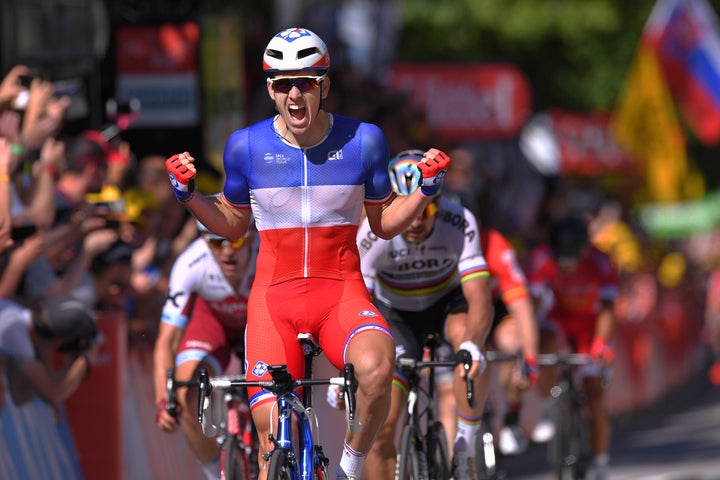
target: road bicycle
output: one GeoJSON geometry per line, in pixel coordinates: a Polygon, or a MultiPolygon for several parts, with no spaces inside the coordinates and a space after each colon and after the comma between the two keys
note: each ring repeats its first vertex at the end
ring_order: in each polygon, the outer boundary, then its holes
{"type": "Polygon", "coordinates": [[[447,361],[436,361],[437,351],[442,342],[438,334],[427,336],[425,347],[429,349],[430,361],[419,361],[412,358],[400,357],[396,360],[397,370],[406,377],[408,382],[407,420],[402,430],[397,462],[395,478],[399,480],[446,480],[450,478],[450,460],[445,429],[435,416],[435,368],[453,368],[461,362],[466,372],[467,398],[470,405],[474,404],[473,382],[467,380],[467,373],[473,363],[469,352],[462,350],[457,353],[455,359],[447,361]],[[423,372],[428,369],[427,383],[423,385],[423,372]]]}
{"type": "MultiPolygon", "coordinates": [[[[221,459],[221,480],[250,480],[258,477],[258,467],[257,456],[259,449],[259,443],[252,423],[249,405],[244,389],[233,387],[222,388],[218,386],[218,392],[222,401],[222,411],[215,414],[221,419],[218,426],[206,421],[203,425],[203,433],[209,437],[214,437],[220,449],[221,459]]],[[[185,381],[178,381],[174,379],[174,369],[167,370],[166,393],[167,411],[177,419],[177,388],[195,386],[199,386],[201,382],[197,379],[185,381]]],[[[243,375],[228,377],[214,377],[218,379],[225,378],[244,379],[243,375]]],[[[205,411],[202,418],[209,418],[211,412],[205,411]]]]}
{"type": "Polygon", "coordinates": [[[538,364],[542,366],[560,366],[557,384],[551,388],[553,420],[556,427],[556,432],[548,447],[548,459],[557,480],[571,480],[584,479],[593,459],[591,447],[586,407],[586,400],[582,392],[576,384],[574,372],[576,368],[591,363],[591,358],[585,354],[567,353],[563,354],[542,354],[538,356],[538,364]]]}
{"type": "Polygon", "coordinates": [[[319,437],[319,422],[312,406],[311,387],[318,385],[336,385],[340,387],[346,403],[346,420],[351,431],[356,434],[361,427],[356,417],[356,398],[357,384],[352,363],[345,365],[341,376],[319,379],[311,378],[312,368],[312,357],[319,355],[321,349],[315,340],[307,334],[300,334],[299,339],[306,357],[306,379],[293,379],[285,365],[271,365],[268,370],[273,380],[249,381],[239,377],[210,377],[206,368],[202,367],[199,372],[199,387],[198,420],[205,430],[208,421],[204,413],[207,409],[212,391],[216,388],[237,388],[260,387],[276,394],[277,423],[270,433],[269,438],[274,446],[273,450],[262,455],[268,463],[268,479],[297,480],[329,480],[328,467],[329,459],[324,455],[319,437]],[[302,399],[294,391],[299,388],[303,389],[302,399]],[[293,417],[297,421],[296,438],[293,428],[293,417]]]}

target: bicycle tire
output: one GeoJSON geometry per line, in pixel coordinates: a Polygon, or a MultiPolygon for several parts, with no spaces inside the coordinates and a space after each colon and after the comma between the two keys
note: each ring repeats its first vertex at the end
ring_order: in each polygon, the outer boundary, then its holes
{"type": "Polygon", "coordinates": [[[402,432],[400,447],[398,457],[396,472],[396,478],[399,480],[429,480],[426,461],[418,429],[413,425],[405,425],[402,432]]]}
{"type": "Polygon", "coordinates": [[[447,441],[447,437],[445,429],[441,422],[437,421],[432,425],[427,438],[427,461],[429,478],[440,480],[447,480],[451,477],[449,451],[447,441]]]}
{"type": "Polygon", "coordinates": [[[223,443],[221,451],[221,480],[251,480],[250,465],[250,460],[241,444],[240,439],[236,436],[232,435],[228,435],[223,443]]]}
{"type": "Polygon", "coordinates": [[[290,467],[287,462],[287,456],[288,452],[285,449],[277,448],[272,451],[269,462],[267,480],[291,480],[291,476],[290,467]]]}

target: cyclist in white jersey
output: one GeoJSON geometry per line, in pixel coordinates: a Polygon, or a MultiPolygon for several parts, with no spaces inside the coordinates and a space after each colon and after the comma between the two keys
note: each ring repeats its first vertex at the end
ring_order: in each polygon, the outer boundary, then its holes
{"type": "Polygon", "coordinates": [[[154,381],[157,410],[156,423],[161,430],[172,433],[181,427],[188,443],[208,479],[220,479],[220,461],[218,448],[214,439],[205,437],[196,419],[197,389],[178,389],[178,420],[166,410],[166,373],[169,368],[175,368],[175,380],[186,381],[196,376],[198,367],[205,365],[212,375],[222,373],[228,367],[233,351],[242,353],[247,314],[247,301],[254,276],[257,245],[251,230],[237,241],[233,242],[213,234],[198,222],[201,236],[190,244],[177,258],[170,273],[168,295],[162,311],[162,316],[154,351],[154,381]]]}
{"type": "MultiPolygon", "coordinates": [[[[366,285],[373,295],[373,302],[387,320],[396,343],[396,355],[422,358],[424,337],[428,334],[442,332],[455,351],[465,349],[473,353],[473,359],[481,364],[480,373],[486,368],[482,350],[492,322],[492,308],[487,265],[480,246],[478,225],[472,213],[461,205],[447,198],[436,196],[421,215],[401,234],[389,240],[382,240],[372,233],[367,221],[361,224],[357,237],[361,258],[361,266],[366,285]]],[[[457,405],[458,429],[454,447],[454,479],[473,478],[470,457],[474,435],[479,424],[487,392],[488,375],[480,375],[480,382],[476,382],[475,409],[468,405],[462,367],[455,370],[454,389],[457,405]]],[[[390,413],[369,455],[366,466],[371,478],[393,478],[396,460],[395,433],[396,424],[403,410],[407,382],[400,373],[395,372],[390,413]]],[[[411,150],[400,153],[390,161],[389,168],[393,188],[398,195],[410,195],[417,187],[417,164],[422,158],[422,151],[411,150]]]]}

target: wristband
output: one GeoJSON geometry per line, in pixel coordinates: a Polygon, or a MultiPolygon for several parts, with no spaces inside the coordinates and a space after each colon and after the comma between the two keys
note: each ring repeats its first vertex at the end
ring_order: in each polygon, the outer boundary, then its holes
{"type": "Polygon", "coordinates": [[[54,164],[50,163],[41,163],[40,166],[40,171],[49,173],[54,177],[56,177],[57,173],[57,168],[54,164]]]}
{"type": "Polygon", "coordinates": [[[436,196],[439,192],[441,182],[434,183],[437,178],[438,177],[426,178],[421,177],[420,182],[420,189],[422,194],[426,196],[432,197],[436,196]]]}
{"type": "Polygon", "coordinates": [[[18,156],[22,155],[24,151],[22,145],[18,144],[13,144],[11,147],[11,153],[18,156]]]}

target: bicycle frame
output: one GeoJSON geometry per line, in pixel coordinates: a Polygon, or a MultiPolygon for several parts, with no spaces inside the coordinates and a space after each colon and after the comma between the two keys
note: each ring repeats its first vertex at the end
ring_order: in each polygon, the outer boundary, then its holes
{"type": "MultiPolygon", "coordinates": [[[[406,480],[411,474],[413,479],[426,479],[430,478],[443,480],[449,476],[449,453],[444,430],[435,417],[434,392],[435,387],[434,368],[447,367],[453,368],[462,362],[467,372],[472,362],[469,353],[463,350],[451,361],[435,361],[435,353],[439,343],[439,336],[430,334],[425,344],[430,350],[430,362],[421,362],[411,358],[400,358],[396,360],[398,370],[406,375],[409,387],[407,405],[408,416],[402,432],[401,443],[397,458],[396,479],[406,480]],[[423,389],[420,371],[429,368],[428,386],[423,389]],[[420,404],[426,407],[420,412],[420,404]],[[410,461],[410,472],[406,472],[410,461]],[[423,416],[425,421],[424,429],[422,425],[423,416]],[[441,457],[439,463],[437,455],[441,457]]],[[[468,401],[472,403],[473,397],[472,382],[468,381],[468,401]]]]}
{"type": "Polygon", "coordinates": [[[271,431],[270,440],[275,446],[274,450],[265,454],[264,458],[269,459],[277,452],[284,452],[283,461],[287,469],[286,474],[293,480],[311,480],[317,468],[324,472],[329,462],[322,452],[319,442],[315,442],[318,422],[311,408],[306,407],[294,390],[300,387],[308,387],[331,384],[341,386],[347,403],[346,411],[348,419],[348,424],[352,431],[357,431],[359,426],[355,417],[355,394],[357,387],[353,364],[346,364],[342,376],[325,379],[308,379],[294,380],[284,365],[269,366],[269,371],[273,379],[269,381],[248,381],[230,378],[209,378],[206,367],[199,370],[200,394],[198,409],[198,422],[206,424],[204,412],[209,403],[209,395],[213,388],[246,387],[261,387],[276,394],[277,420],[277,435],[271,431]],[[298,421],[298,444],[294,443],[292,422],[294,416],[298,421]]]}
{"type": "Polygon", "coordinates": [[[590,458],[590,449],[585,412],[586,405],[583,395],[575,383],[574,367],[585,365],[591,363],[589,356],[582,354],[541,354],[538,358],[538,365],[558,365],[562,368],[559,373],[557,384],[551,388],[551,395],[555,403],[556,434],[549,446],[549,460],[559,480],[584,478],[590,458]]]}

